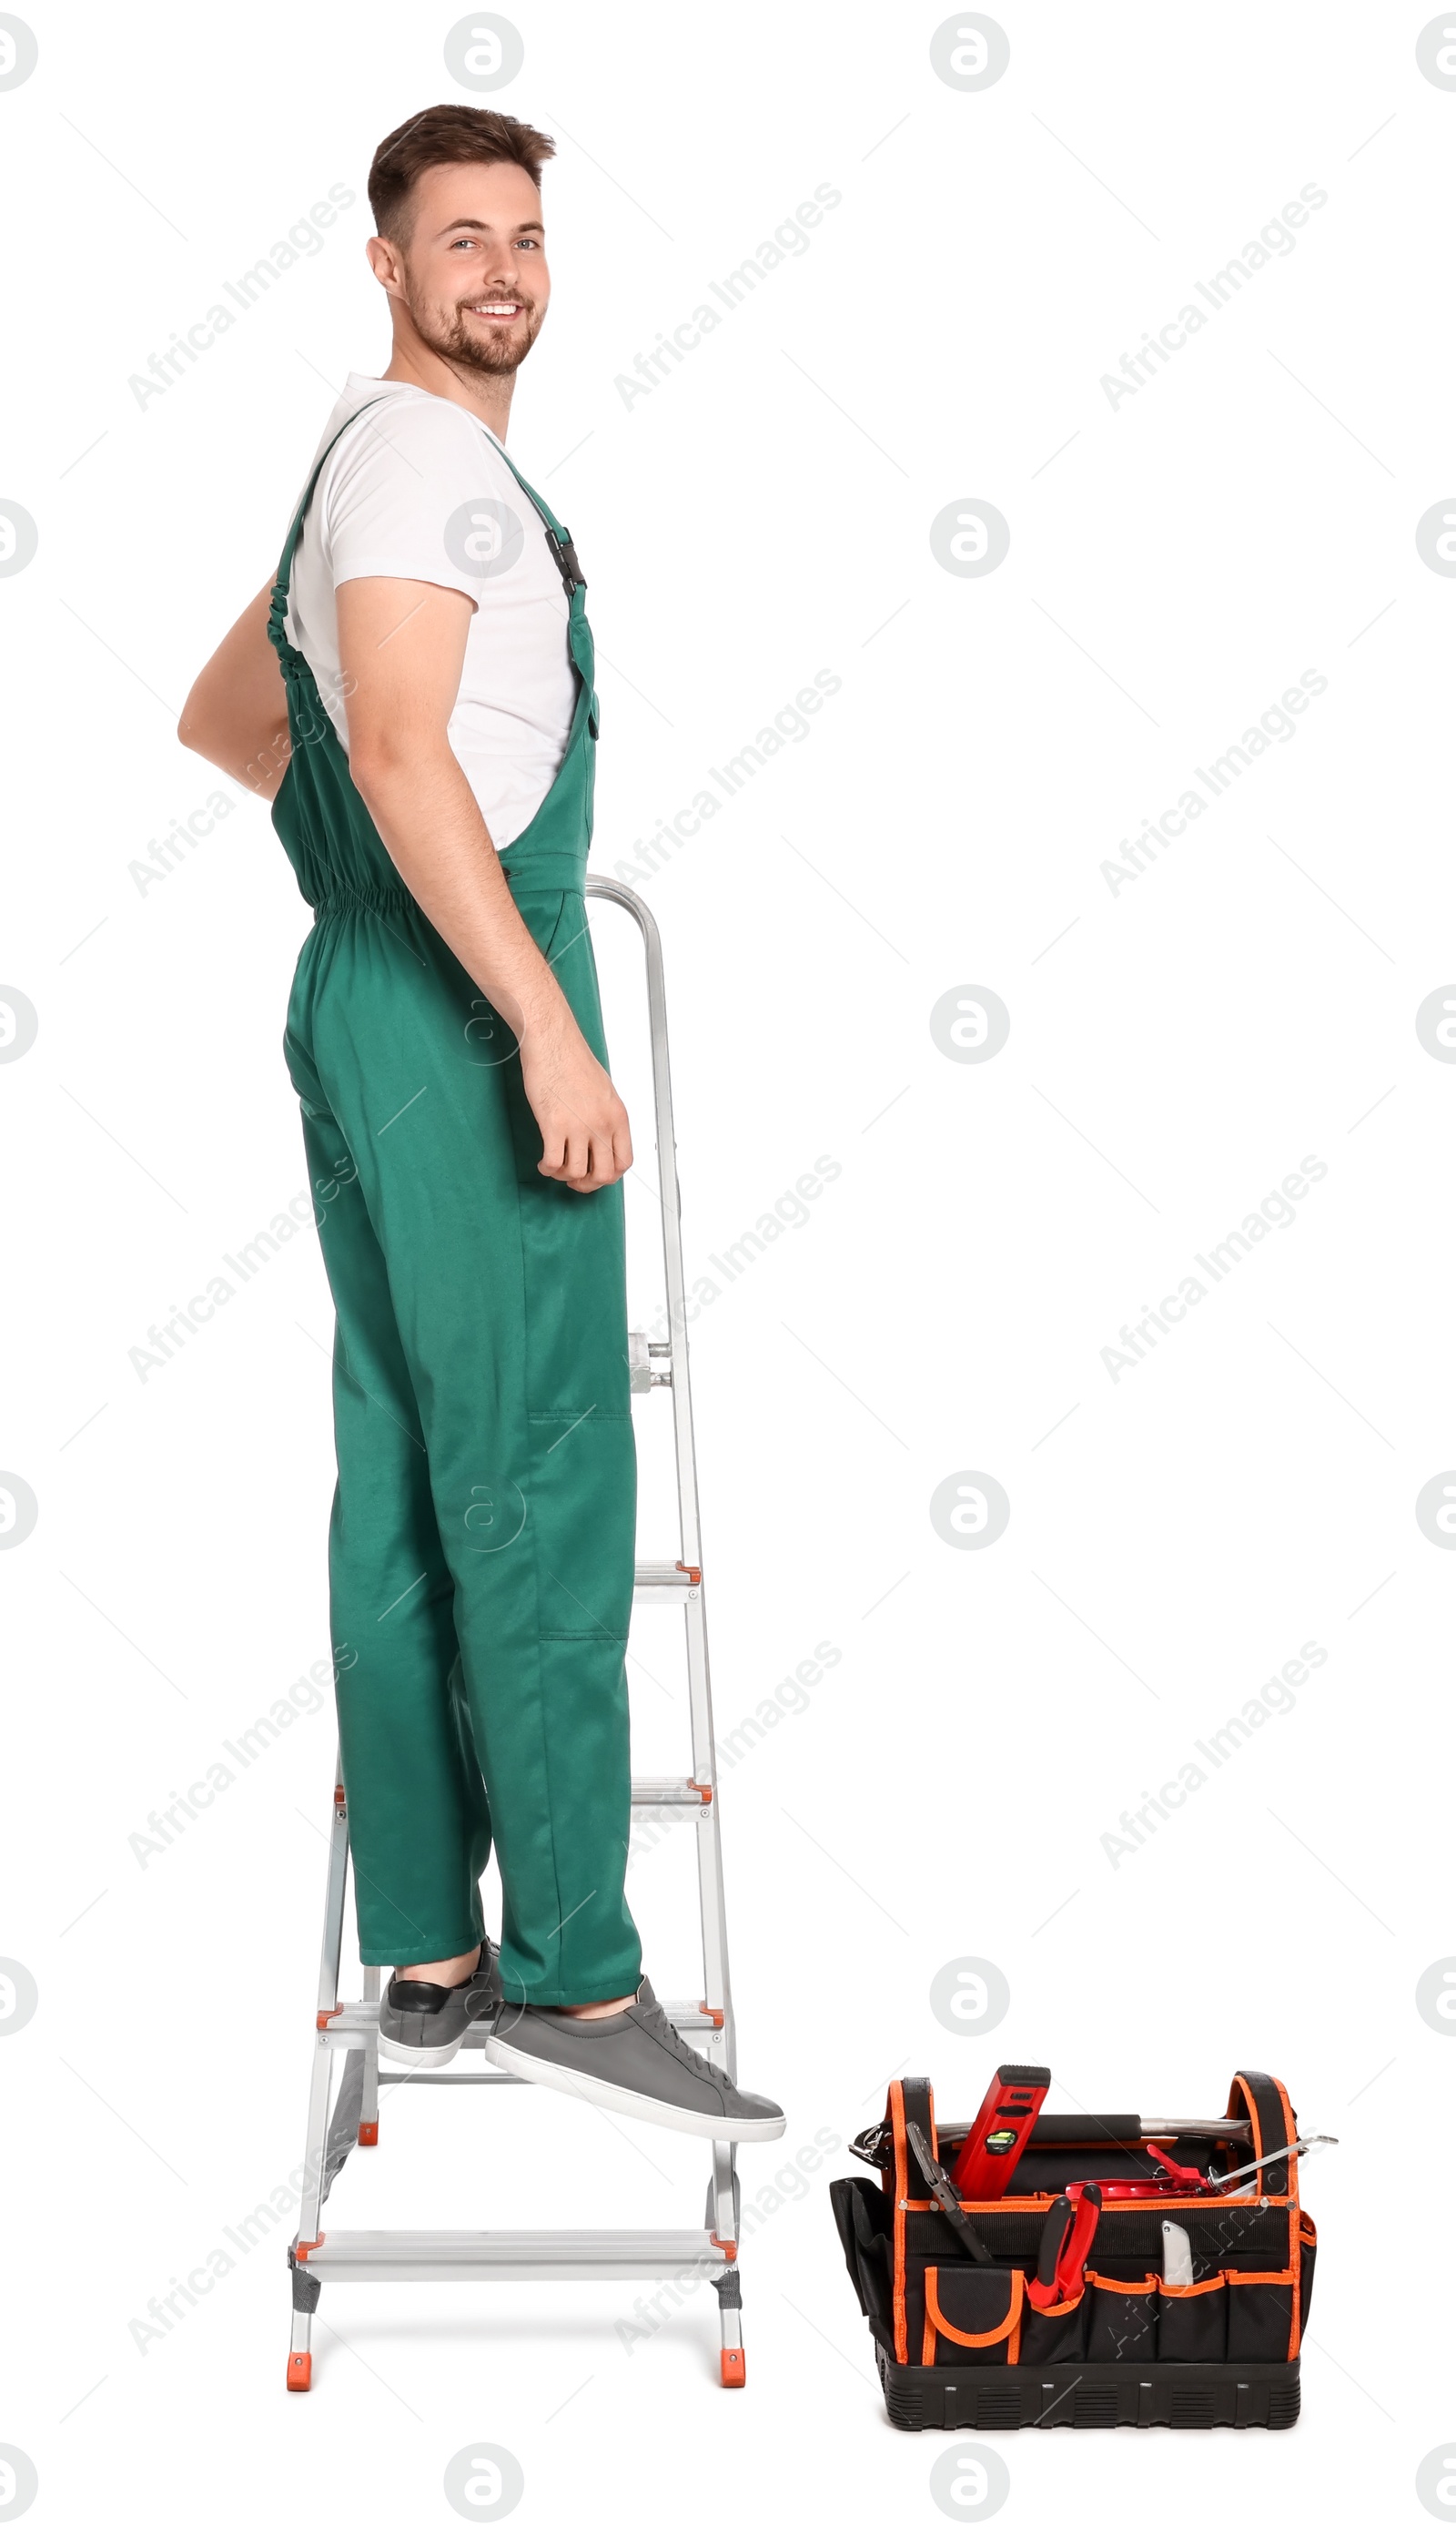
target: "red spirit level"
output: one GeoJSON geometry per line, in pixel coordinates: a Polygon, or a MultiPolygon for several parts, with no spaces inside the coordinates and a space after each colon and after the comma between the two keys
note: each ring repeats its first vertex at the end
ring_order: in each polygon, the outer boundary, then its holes
{"type": "Polygon", "coordinates": [[[1037,2066],[1005,2065],[997,2069],[952,2170],[952,2182],[961,2200],[994,2200],[1004,2194],[1050,2085],[1050,2069],[1037,2066]]]}

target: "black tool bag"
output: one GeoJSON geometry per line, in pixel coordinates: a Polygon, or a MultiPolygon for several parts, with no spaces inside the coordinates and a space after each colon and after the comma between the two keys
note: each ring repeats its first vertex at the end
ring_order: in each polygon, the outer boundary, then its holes
{"type": "Polygon", "coordinates": [[[977,2260],[931,2195],[911,2136],[916,2125],[935,2158],[951,2162],[964,2130],[937,2134],[929,2080],[908,2078],[891,2083],[884,2124],[863,2137],[881,2178],[842,2177],[829,2187],[849,2272],[873,2335],[890,2422],[905,2430],[1080,2426],[1290,2427],[1298,2419],[1300,2335],[1308,2315],[1316,2248],[1315,2226],[1298,2202],[1298,2158],[1276,2156],[1299,2134],[1284,2086],[1261,2072],[1237,2072],[1230,2094],[1230,2137],[1160,2135],[1160,2144],[1177,2163],[1228,2174],[1275,2151],[1268,2165],[1224,2196],[1168,2193],[1104,2203],[1083,2274],[1056,2306],[1037,2308],[1028,2296],[1053,2196],[1074,2180],[1153,2177],[1158,2171],[1135,2117],[1042,2117],[1002,2200],[959,2203],[988,2260],[977,2260]],[[1186,2231],[1194,2279],[1178,2285],[1164,2278],[1164,2219],[1186,2231]]]}

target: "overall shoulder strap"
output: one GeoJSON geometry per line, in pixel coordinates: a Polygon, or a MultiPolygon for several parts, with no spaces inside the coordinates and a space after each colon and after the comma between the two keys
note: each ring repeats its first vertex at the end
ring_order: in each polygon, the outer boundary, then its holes
{"type": "Polygon", "coordinates": [[[585,589],[586,585],[569,532],[555,517],[546,503],[521,474],[506,450],[493,434],[489,434],[493,447],[506,464],[517,483],[535,508],[544,527],[548,545],[561,576],[568,602],[576,589],[585,589]]]}
{"type": "Polygon", "coordinates": [[[281,616],[283,605],[287,600],[292,565],[303,522],[325,464],[340,440],[360,416],[383,399],[370,399],[347,418],[330,440],[318,458],[297,507],[286,537],[277,572],[273,597],[275,612],[281,616]]]}

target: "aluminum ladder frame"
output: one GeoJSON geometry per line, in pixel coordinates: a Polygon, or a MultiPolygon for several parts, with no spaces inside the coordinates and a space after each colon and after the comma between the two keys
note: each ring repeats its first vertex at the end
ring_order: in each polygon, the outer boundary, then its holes
{"type": "MultiPolygon", "coordinates": [[[[379,1967],[364,1967],[361,1999],[343,2003],[339,1991],[349,1850],[347,1800],[337,1764],[298,2232],[287,2251],[294,2313],[285,2383],[294,2392],[311,2387],[311,2323],[325,2281],[657,2279],[693,2270],[716,2285],[720,2312],[722,2383],[742,2386],[745,2373],[736,2243],[739,2205],[733,2143],[714,2142],[703,2226],[677,2229],[499,2231],[324,2230],[322,2204],[351,2148],[377,2146],[380,2087],[391,2083],[475,2085],[528,2084],[484,2062],[473,2069],[381,2069],[378,2043],[379,1967]]],[[[651,1042],[663,1248],[670,1338],[661,1342],[630,1332],[631,1390],[670,1388],[680,1535],[678,1558],[636,1565],[634,1605],[677,1605],[685,1617],[692,1776],[632,1780],[632,1819],[696,1817],[704,1994],[699,2001],[663,2001],[671,2022],[734,2079],[735,2038],[728,1966],[719,1810],[686,1329],[680,1216],[661,936],[649,907],[627,886],[593,875],[586,894],[625,908],[643,936],[651,1042]]],[[[481,2054],[490,2028],[479,2021],[467,2030],[461,2054],[481,2054]]]]}

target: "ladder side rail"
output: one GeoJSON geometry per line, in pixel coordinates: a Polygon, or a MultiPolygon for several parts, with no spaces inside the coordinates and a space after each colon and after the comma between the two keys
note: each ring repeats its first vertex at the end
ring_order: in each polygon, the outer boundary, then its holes
{"type": "MultiPolygon", "coordinates": [[[[673,1423],[682,1559],[690,1566],[701,1566],[701,1537],[685,1306],[685,1285],[664,966],[660,931],[648,904],[622,883],[589,875],[586,894],[620,905],[637,923],[644,945],[652,1056],[663,1250],[671,1352],[673,1423]]],[[[694,1775],[712,1789],[712,1802],[699,1817],[697,1847],[705,1997],[724,2012],[724,2027],[714,2039],[729,2079],[736,2076],[735,2030],[728,1960],[720,1810],[704,1595],[701,1586],[684,1611],[694,1775]]],[[[731,2144],[715,2143],[712,2188],[716,2236],[724,2245],[736,2242],[735,2155],[731,2144]]]]}
{"type": "MultiPolygon", "coordinates": [[[[637,923],[644,945],[652,1055],[664,1263],[670,1335],[674,1435],[682,1559],[687,1566],[701,1566],[701,1538],[685,1305],[685,1289],[663,952],[659,928],[647,903],[623,883],[589,875],[586,894],[620,905],[637,923]]],[[[734,2035],[727,1957],[724,1886],[718,1821],[719,1794],[704,1598],[701,1587],[684,1612],[694,1775],[713,1790],[713,1801],[699,1824],[699,1864],[707,1997],[723,2008],[725,2063],[730,2076],[735,2072],[734,2035]]]]}
{"type": "Polygon", "coordinates": [[[321,1949],[314,2058],[310,2088],[304,2174],[299,2209],[298,2242],[306,2244],[318,2239],[327,2149],[328,2114],[333,2056],[318,2022],[337,2010],[348,1858],[348,1812],[343,1794],[341,1754],[336,1757],[333,1811],[326,1881],[324,1928],[321,1949]]]}
{"type": "Polygon", "coordinates": [[[688,1566],[701,1564],[700,1525],[686,1330],[684,1271],[661,932],[646,902],[624,884],[589,875],[587,896],[606,899],[624,908],[637,923],[643,939],[646,964],[665,1273],[672,1361],[672,1401],[681,1535],[681,1557],[688,1566]]]}

